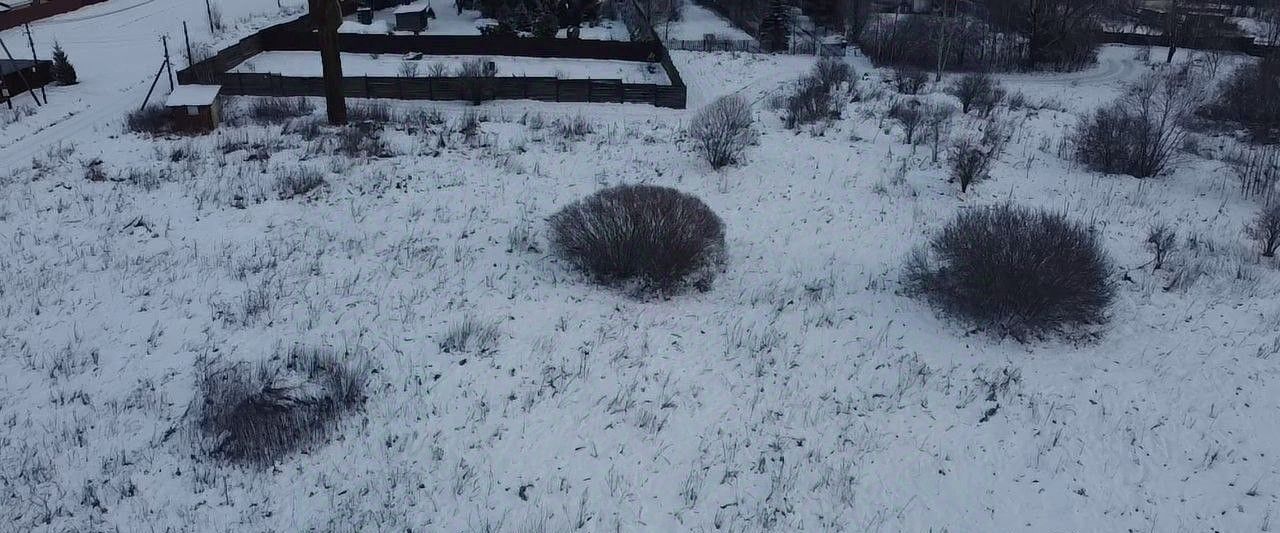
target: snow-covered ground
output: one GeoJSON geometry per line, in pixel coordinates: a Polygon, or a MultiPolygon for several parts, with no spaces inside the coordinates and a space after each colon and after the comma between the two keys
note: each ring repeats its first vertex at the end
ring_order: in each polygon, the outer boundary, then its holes
{"type": "MultiPolygon", "coordinates": [[[[118,61],[119,79],[102,61],[152,50],[148,42],[105,42],[116,31],[89,18],[64,35],[86,84],[50,91],[51,101],[83,99],[71,121],[41,112],[1,130],[0,219],[0,530],[27,531],[1074,531],[1266,531],[1279,507],[1280,309],[1276,263],[1259,260],[1240,231],[1257,204],[1241,197],[1222,162],[1189,154],[1171,175],[1146,180],[1091,174],[1062,159],[1058,147],[1071,124],[1161,60],[1118,46],[1104,48],[1100,66],[1079,73],[1002,76],[1031,106],[1000,111],[1016,130],[991,179],[962,196],[924,146],[908,147],[885,114],[893,92],[864,61],[853,59],[864,95],[828,127],[799,133],[785,130],[769,101],[812,65],[807,56],[672,52],[690,91],[690,110],[658,109],[647,105],[393,102],[398,113],[438,110],[444,120],[407,121],[365,135],[382,139],[386,153],[350,158],[281,125],[228,127],[204,137],[152,139],[121,133],[120,116],[139,101],[137,74],[156,66],[118,61]],[[1117,300],[1096,340],[1020,343],[968,331],[897,291],[896,278],[905,256],[960,210],[1005,202],[1060,210],[1095,227],[1116,263],[1117,300]],[[325,443],[264,470],[219,465],[197,454],[187,434],[198,362],[259,361],[296,343],[361,348],[373,361],[367,403],[325,443]],[[702,197],[727,223],[729,262],[710,291],[648,301],[593,285],[547,254],[543,219],[561,206],[607,185],[626,182],[669,185],[702,197]],[[694,151],[684,131],[697,107],[731,92],[753,101],[760,137],[740,165],[713,172],[694,151]],[[1145,231],[1152,222],[1169,221],[1182,243],[1169,261],[1188,277],[1150,270],[1145,231]],[[467,318],[497,327],[493,350],[445,353],[439,341],[467,318]],[[273,188],[278,176],[303,167],[322,174],[325,184],[305,196],[281,200],[273,188]],[[55,126],[14,139],[7,134],[31,119],[55,126]],[[85,169],[95,160],[108,181],[87,182],[85,169]],[[580,120],[593,126],[581,137],[562,126],[580,120]]],[[[130,3],[154,25],[169,25],[196,4],[130,3]]],[[[1198,153],[1221,156],[1230,140],[1203,136],[1198,153]]],[[[958,130],[977,128],[975,117],[959,117],[958,130]]],[[[248,99],[231,99],[226,112],[235,115],[248,99]]]]}
{"type": "Polygon", "coordinates": [[[710,9],[690,1],[686,1],[681,4],[680,15],[676,21],[658,23],[654,29],[663,40],[702,40],[707,34],[714,35],[720,40],[739,40],[754,41],[753,37],[710,9]]]}
{"type": "MultiPolygon", "coordinates": [[[[564,79],[619,79],[627,83],[643,83],[670,84],[665,71],[657,64],[651,73],[649,63],[608,60],[495,56],[424,56],[418,60],[407,60],[399,56],[342,53],[343,70],[344,76],[406,76],[405,64],[414,65],[416,76],[429,76],[432,66],[437,63],[444,65],[446,75],[456,75],[461,65],[470,60],[483,59],[494,62],[498,76],[554,77],[564,79]]],[[[289,76],[319,77],[323,74],[318,52],[272,51],[258,54],[234,68],[236,72],[274,73],[289,76]]]]}
{"type": "MultiPolygon", "coordinates": [[[[80,84],[68,87],[47,87],[49,105],[40,107],[27,95],[15,99],[15,104],[36,107],[37,113],[16,121],[0,120],[0,173],[12,165],[29,163],[32,157],[63,140],[83,134],[85,130],[103,129],[100,134],[118,133],[118,119],[127,110],[141,106],[151,83],[164,58],[161,36],[166,36],[175,71],[186,66],[182,24],[186,21],[193,47],[207,49],[239,39],[261,28],[297,16],[306,3],[300,0],[286,0],[279,10],[275,3],[255,0],[219,0],[214,2],[224,29],[211,34],[205,0],[111,0],[31,23],[37,56],[49,59],[55,42],[60,44],[77,70],[80,84]]],[[[23,28],[0,31],[0,36],[16,58],[31,58],[23,28]]],[[[167,79],[161,81],[153,98],[161,101],[168,88],[167,79]]]]}

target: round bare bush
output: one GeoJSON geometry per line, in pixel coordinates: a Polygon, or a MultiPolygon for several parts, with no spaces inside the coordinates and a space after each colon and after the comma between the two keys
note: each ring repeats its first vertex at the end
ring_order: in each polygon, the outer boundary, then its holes
{"type": "Polygon", "coordinates": [[[991,329],[1021,340],[1067,327],[1101,323],[1113,296],[1113,288],[1109,281],[1110,263],[1104,249],[1090,230],[1060,214],[1007,206],[964,211],[933,238],[927,250],[919,250],[908,262],[903,281],[909,293],[923,296],[945,313],[971,322],[979,328],[991,329]]]}
{"type": "Polygon", "coordinates": [[[605,189],[565,207],[549,218],[552,253],[603,282],[639,281],[643,286],[667,291],[689,282],[701,289],[707,289],[714,276],[715,267],[722,263],[725,251],[725,234],[723,221],[698,198],[670,188],[646,185],[621,185],[605,189]]]}

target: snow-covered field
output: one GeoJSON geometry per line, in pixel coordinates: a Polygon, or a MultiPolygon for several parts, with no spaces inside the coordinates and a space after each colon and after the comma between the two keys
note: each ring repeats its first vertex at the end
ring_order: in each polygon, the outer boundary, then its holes
{"type": "MultiPolygon", "coordinates": [[[[443,64],[447,75],[456,75],[463,63],[478,59],[484,59],[495,64],[497,77],[554,77],[564,79],[619,79],[626,83],[643,83],[670,84],[669,80],[660,65],[627,61],[583,59],[518,57],[506,56],[424,56],[418,60],[407,60],[400,56],[342,53],[344,76],[407,76],[404,65],[411,64],[416,71],[415,76],[430,76],[433,64],[443,64]]],[[[271,51],[258,54],[233,69],[237,72],[273,73],[290,76],[321,77],[322,71],[319,52],[291,51],[271,51]]]]}
{"type": "Polygon", "coordinates": [[[721,40],[741,40],[754,41],[753,37],[713,11],[691,1],[681,3],[679,18],[674,21],[657,23],[655,30],[662,39],[681,40],[700,40],[709,34],[721,40]]]}
{"type": "MultiPolygon", "coordinates": [[[[56,126],[61,145],[28,136],[1,147],[0,244],[0,530],[99,531],[1063,531],[1266,531],[1280,502],[1276,447],[1280,435],[1279,308],[1276,265],[1253,254],[1240,229],[1254,210],[1220,162],[1191,154],[1170,176],[1144,180],[1087,173],[1058,156],[1065,129],[1150,68],[1130,47],[1106,47],[1100,66],[1081,73],[1003,77],[1008,88],[1024,92],[1030,107],[1000,111],[1017,129],[992,178],[962,196],[924,146],[909,147],[885,114],[892,92],[866,64],[853,59],[866,98],[824,129],[786,131],[768,101],[812,65],[807,57],[672,52],[690,88],[690,111],[627,105],[394,103],[399,114],[438,109],[442,120],[405,121],[363,135],[384,145],[368,158],[339,155],[297,125],[228,127],[204,137],[151,139],[122,133],[118,117],[133,106],[132,85],[119,80],[57,91],[95,100],[80,123],[32,115],[56,126]],[[903,258],[959,210],[1005,202],[1058,209],[1096,228],[1117,266],[1111,321],[1093,340],[1020,343],[966,330],[896,290],[903,258]],[[372,362],[367,402],[327,442],[263,470],[222,465],[198,454],[188,433],[200,364],[260,361],[295,344],[361,349],[372,362]],[[672,186],[701,197],[727,223],[729,260],[711,290],[646,301],[591,284],[548,254],[542,221],[557,208],[609,184],[640,182],[672,186]],[[697,156],[683,131],[696,108],[730,92],[753,101],[760,137],[740,165],[714,172],[697,156]],[[1189,276],[1176,281],[1147,267],[1146,230],[1155,220],[1172,223],[1184,244],[1170,261],[1189,276]],[[494,327],[498,338],[488,349],[444,352],[442,338],[466,322],[494,327]],[[275,180],[300,168],[316,171],[326,183],[304,196],[280,199],[275,180]],[[86,181],[86,168],[97,159],[107,182],[86,181]],[[592,126],[583,136],[566,126],[581,119],[592,126]]],[[[1230,141],[1205,136],[1198,153],[1220,155],[1230,141]]],[[[107,72],[86,60],[87,83],[107,72]]],[[[229,100],[232,115],[249,101],[229,100]]]]}

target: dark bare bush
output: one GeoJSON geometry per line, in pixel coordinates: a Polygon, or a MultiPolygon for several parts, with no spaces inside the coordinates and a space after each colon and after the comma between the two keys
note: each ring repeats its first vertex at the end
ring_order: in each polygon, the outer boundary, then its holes
{"type": "Polygon", "coordinates": [[[910,145],[915,144],[918,140],[917,133],[925,119],[925,113],[919,101],[914,99],[894,101],[888,112],[888,117],[899,123],[904,131],[903,143],[910,145]]]}
{"type": "Polygon", "coordinates": [[[351,105],[348,109],[348,118],[350,122],[355,123],[365,122],[379,124],[385,124],[390,122],[394,119],[394,114],[389,104],[381,101],[374,101],[372,102],[362,102],[351,105]]]}
{"type": "Polygon", "coordinates": [[[1274,257],[1278,248],[1280,248],[1280,203],[1272,203],[1259,211],[1255,217],[1246,227],[1246,235],[1257,242],[1262,257],[1274,257]]]}
{"type": "Polygon", "coordinates": [[[263,124],[285,124],[296,118],[305,117],[312,114],[315,110],[315,106],[309,99],[302,97],[291,98],[275,97],[262,97],[251,100],[247,109],[248,117],[255,122],[263,124]]]}
{"type": "Polygon", "coordinates": [[[1127,94],[1114,103],[1099,109],[1079,123],[1071,138],[1077,160],[1092,170],[1103,172],[1125,174],[1140,178],[1152,177],[1160,174],[1171,164],[1183,145],[1188,133],[1186,126],[1200,104],[1203,93],[1198,81],[1177,73],[1151,75],[1130,87],[1127,94]]]}
{"type": "Polygon", "coordinates": [[[972,138],[967,136],[954,140],[948,155],[951,179],[959,183],[961,188],[961,192],[966,192],[971,185],[983,180],[987,177],[995,158],[994,154],[990,147],[985,146],[972,138]]]}
{"type": "Polygon", "coordinates": [[[1151,250],[1153,254],[1153,258],[1151,262],[1153,270],[1160,270],[1164,265],[1168,256],[1176,248],[1176,231],[1165,222],[1159,222],[1149,227],[1145,243],[1151,250]]]}
{"type": "Polygon", "coordinates": [[[307,195],[311,191],[323,185],[325,181],[321,172],[315,169],[299,166],[279,167],[275,172],[276,176],[275,188],[281,200],[307,195]]]}
{"type": "Polygon", "coordinates": [[[604,283],[638,281],[641,289],[652,288],[664,292],[675,290],[687,281],[701,289],[707,289],[725,255],[725,239],[724,224],[716,214],[698,198],[670,188],[646,185],[621,185],[607,188],[563,208],[549,218],[550,240],[553,253],[604,283]]]}
{"type": "Polygon", "coordinates": [[[753,127],[753,117],[750,103],[740,95],[730,95],[719,98],[699,111],[692,120],[688,132],[698,150],[712,167],[716,169],[738,162],[746,148],[756,140],[756,133],[753,127]]]}
{"type": "Polygon", "coordinates": [[[391,154],[390,148],[383,139],[379,130],[371,128],[356,126],[346,126],[337,131],[333,148],[338,153],[353,158],[385,157],[391,154]]]}
{"type": "Polygon", "coordinates": [[[457,71],[456,76],[462,79],[462,94],[465,99],[477,105],[494,97],[495,87],[494,79],[496,75],[496,69],[491,66],[493,62],[488,58],[478,58],[463,62],[457,71]]]}
{"type": "Polygon", "coordinates": [[[964,211],[932,239],[928,250],[918,250],[908,261],[903,278],[904,287],[908,293],[925,297],[944,313],[1019,340],[1072,327],[1105,322],[1105,311],[1113,298],[1113,288],[1108,279],[1111,268],[1109,259],[1097,238],[1089,229],[1060,214],[1006,206],[964,211]]]}
{"type": "Polygon", "coordinates": [[[594,126],[584,115],[578,114],[579,115],[561,117],[556,119],[554,123],[555,132],[562,138],[568,140],[579,140],[594,132],[594,126]]]}
{"type": "Polygon", "coordinates": [[[466,316],[460,321],[451,325],[437,344],[443,353],[460,353],[471,352],[481,354],[490,352],[496,348],[500,334],[499,325],[495,322],[481,320],[473,316],[466,316]]]}
{"type": "Polygon", "coordinates": [[[989,114],[1004,98],[1007,91],[991,76],[984,73],[970,73],[961,77],[948,89],[948,93],[952,94],[960,100],[963,113],[967,113],[974,108],[984,115],[989,114]]]}
{"type": "Polygon", "coordinates": [[[364,354],[352,351],[340,353],[330,349],[297,346],[255,365],[243,363],[217,368],[206,367],[197,378],[198,395],[192,408],[198,448],[211,457],[233,463],[267,467],[291,454],[322,443],[336,428],[341,419],[362,406],[369,369],[364,354]]]}
{"type": "Polygon", "coordinates": [[[839,117],[843,109],[843,102],[833,96],[829,89],[816,79],[811,77],[801,79],[794,92],[785,97],[783,104],[785,109],[784,121],[787,128],[795,129],[801,126],[839,117]]]}
{"type": "Polygon", "coordinates": [[[1255,141],[1268,143],[1280,140],[1280,54],[1274,54],[1257,64],[1245,65],[1236,69],[1219,89],[1213,100],[1201,110],[1202,114],[1211,119],[1233,122],[1244,128],[1255,141]]]}
{"type": "Polygon", "coordinates": [[[833,93],[839,90],[843,86],[847,85],[847,89],[852,90],[855,79],[853,67],[841,59],[825,57],[819,59],[814,66],[812,77],[833,93]]]}
{"type": "Polygon", "coordinates": [[[126,117],[126,127],[130,132],[155,135],[167,133],[171,130],[169,115],[165,107],[158,104],[152,104],[131,112],[126,117]]]}
{"type": "Polygon", "coordinates": [[[899,68],[894,70],[892,77],[892,81],[895,88],[899,93],[907,95],[916,95],[920,93],[928,83],[928,74],[922,70],[910,68],[899,68]]]}

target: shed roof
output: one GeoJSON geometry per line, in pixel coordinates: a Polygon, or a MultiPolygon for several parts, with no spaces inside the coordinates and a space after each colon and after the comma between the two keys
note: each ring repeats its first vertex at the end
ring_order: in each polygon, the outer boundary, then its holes
{"type": "Polygon", "coordinates": [[[17,71],[29,68],[39,63],[49,63],[49,61],[44,60],[40,61],[25,59],[10,60],[8,59],[0,59],[0,75],[7,75],[17,71]]]}
{"type": "Polygon", "coordinates": [[[394,11],[395,14],[422,13],[431,8],[431,3],[428,1],[419,1],[397,7],[394,11]]]}
{"type": "Polygon", "coordinates": [[[198,106],[204,106],[211,105],[216,98],[221,88],[221,85],[180,85],[174,89],[167,99],[165,105],[169,107],[198,106]]]}

